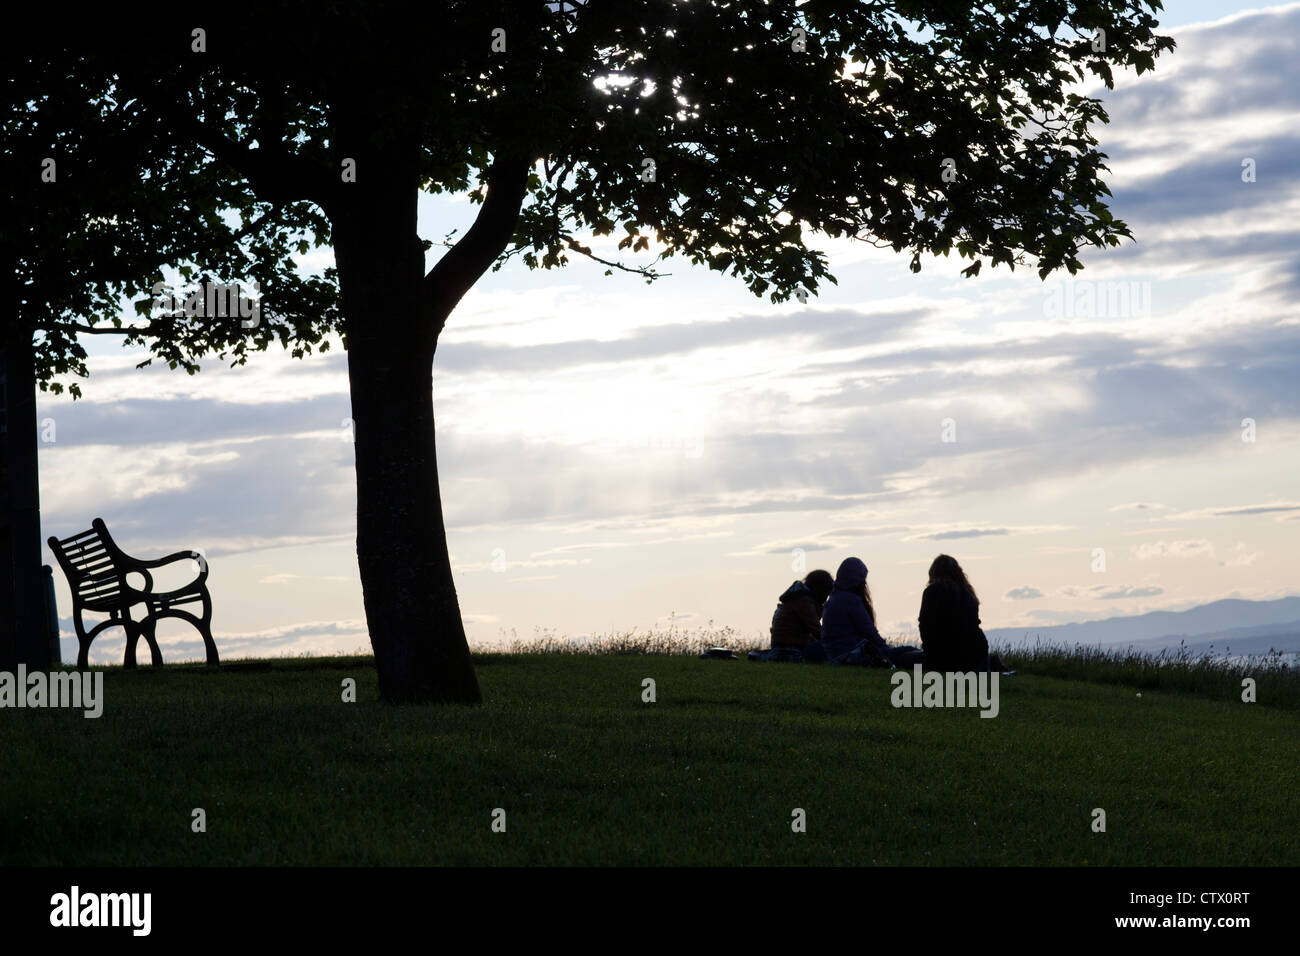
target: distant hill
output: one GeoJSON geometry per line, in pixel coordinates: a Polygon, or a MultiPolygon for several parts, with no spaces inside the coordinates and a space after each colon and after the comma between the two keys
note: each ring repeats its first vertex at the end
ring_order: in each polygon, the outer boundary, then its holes
{"type": "MultiPolygon", "coordinates": [[[[1212,649],[1216,652],[1227,650],[1234,654],[1264,654],[1271,650],[1295,653],[1300,652],[1300,620],[1279,625],[1269,625],[1225,631],[1209,635],[1199,635],[1187,641],[1187,649],[1199,653],[1212,649]]],[[[1133,645],[1139,647],[1155,646],[1151,641],[1133,645]]]]}
{"type": "Polygon", "coordinates": [[[1176,645],[1184,639],[1192,650],[1205,650],[1211,642],[1217,650],[1229,645],[1233,653],[1262,653],[1273,647],[1285,651],[1300,651],[1300,597],[1292,596],[1269,601],[1226,599],[1181,611],[1155,611],[1140,615],[1058,625],[985,629],[989,641],[1014,644],[1041,639],[1045,642],[1109,646],[1131,644],[1152,650],[1176,645]]]}

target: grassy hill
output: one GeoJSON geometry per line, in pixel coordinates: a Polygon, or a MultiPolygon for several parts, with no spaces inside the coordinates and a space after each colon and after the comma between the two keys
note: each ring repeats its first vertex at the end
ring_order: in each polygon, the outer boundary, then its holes
{"type": "Polygon", "coordinates": [[[92,720],[70,711],[0,710],[0,863],[13,864],[892,864],[1246,865],[1300,863],[1300,799],[1294,785],[1300,752],[1294,708],[1242,703],[1229,689],[1187,693],[1023,673],[1000,682],[1000,715],[984,720],[976,709],[894,709],[888,671],[703,660],[683,656],[501,655],[477,657],[486,702],[480,707],[392,707],[377,702],[374,669],[367,659],[284,660],[213,673],[187,668],[106,672],[104,715],[92,720]],[[341,682],[357,681],[358,703],[341,702],[341,682]],[[191,832],[192,809],[206,810],[207,832],[191,832]],[[1092,832],[1093,808],[1106,810],[1106,833],[1092,832]],[[657,702],[642,703],[643,679],[655,679],[657,702]],[[795,808],[806,812],[807,833],[790,829],[795,808]],[[495,808],[505,809],[506,833],[490,829],[495,808]]]}

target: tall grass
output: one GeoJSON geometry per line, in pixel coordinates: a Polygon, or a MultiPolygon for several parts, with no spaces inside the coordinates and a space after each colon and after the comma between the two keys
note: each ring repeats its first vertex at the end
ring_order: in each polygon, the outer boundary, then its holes
{"type": "Polygon", "coordinates": [[[1273,649],[1267,654],[1233,658],[1228,651],[1192,653],[1183,641],[1176,647],[1154,652],[1137,650],[1127,646],[1108,648],[1045,642],[1040,640],[1031,645],[1002,645],[992,648],[1008,666],[1022,672],[1070,679],[1122,684],[1134,687],[1178,691],[1219,696],[1241,696],[1245,678],[1254,679],[1257,703],[1300,709],[1300,672],[1281,651],[1273,649]]]}
{"type": "Polygon", "coordinates": [[[581,637],[560,637],[551,629],[536,629],[532,639],[520,640],[511,631],[512,639],[506,644],[509,654],[535,654],[539,653],[613,655],[620,656],[649,655],[691,656],[713,647],[723,647],[742,656],[749,650],[767,646],[766,640],[755,636],[746,636],[736,628],[716,625],[710,621],[701,627],[686,628],[673,624],[668,627],[638,631],[634,629],[581,637]]]}
{"type": "MultiPolygon", "coordinates": [[[[1257,702],[1300,710],[1300,672],[1280,650],[1248,658],[1232,657],[1226,652],[1192,653],[1182,641],[1178,647],[1155,652],[1136,650],[1130,647],[1106,648],[1038,641],[1031,645],[998,644],[990,648],[1011,668],[1023,673],[1131,686],[1137,689],[1160,689],[1220,697],[1242,695],[1244,678],[1254,679],[1257,702]]],[[[748,650],[767,646],[767,639],[709,622],[701,628],[670,627],[623,631],[580,637],[561,637],[551,630],[536,629],[533,639],[521,640],[515,637],[505,645],[511,654],[630,655],[691,656],[713,647],[725,647],[743,657],[748,650]]]]}

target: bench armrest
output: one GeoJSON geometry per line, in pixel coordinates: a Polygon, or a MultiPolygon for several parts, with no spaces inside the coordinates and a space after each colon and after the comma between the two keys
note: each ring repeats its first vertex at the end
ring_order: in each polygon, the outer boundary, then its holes
{"type": "MultiPolygon", "coordinates": [[[[200,560],[199,552],[188,550],[174,553],[159,559],[146,561],[137,559],[132,559],[133,562],[144,567],[156,568],[183,559],[196,560],[200,560]]],[[[206,567],[201,565],[200,572],[201,575],[206,575],[206,567]]]]}
{"type": "Polygon", "coordinates": [[[198,585],[204,586],[208,573],[206,562],[202,560],[198,552],[192,551],[180,551],[155,560],[143,560],[131,558],[128,566],[124,570],[124,574],[137,573],[144,576],[146,583],[141,593],[153,597],[163,597],[173,594],[186,592],[198,585]],[[155,592],[152,576],[147,569],[160,567],[181,560],[200,561],[200,570],[194,579],[184,587],[165,592],[155,592]]]}

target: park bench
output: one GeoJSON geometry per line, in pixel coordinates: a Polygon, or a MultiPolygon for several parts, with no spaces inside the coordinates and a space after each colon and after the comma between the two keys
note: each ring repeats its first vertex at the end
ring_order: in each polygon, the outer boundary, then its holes
{"type": "Polygon", "coordinates": [[[48,542],[67,578],[72,592],[74,625],[79,644],[77,668],[86,669],[90,644],[100,632],[114,626],[122,626],[126,633],[125,667],[136,667],[136,644],[142,635],[150,647],[153,666],[162,666],[162,658],[156,639],[156,622],[163,617],[175,617],[188,621],[198,630],[205,643],[208,665],[217,665],[219,661],[216,647],[210,631],[211,601],[206,582],[208,567],[197,552],[181,551],[153,561],[139,560],[128,555],[114,542],[103,520],[95,518],[91,529],[64,539],[49,537],[48,542]],[[169,591],[155,592],[151,570],[180,560],[195,560],[199,566],[198,576],[185,586],[169,591]],[[87,612],[110,614],[108,619],[96,623],[87,631],[83,613],[87,612]],[[139,604],[144,604],[144,615],[138,621],[132,618],[130,609],[139,604]],[[143,587],[135,587],[127,579],[132,573],[143,577],[143,587]],[[201,616],[192,612],[196,603],[201,605],[201,616]]]}

